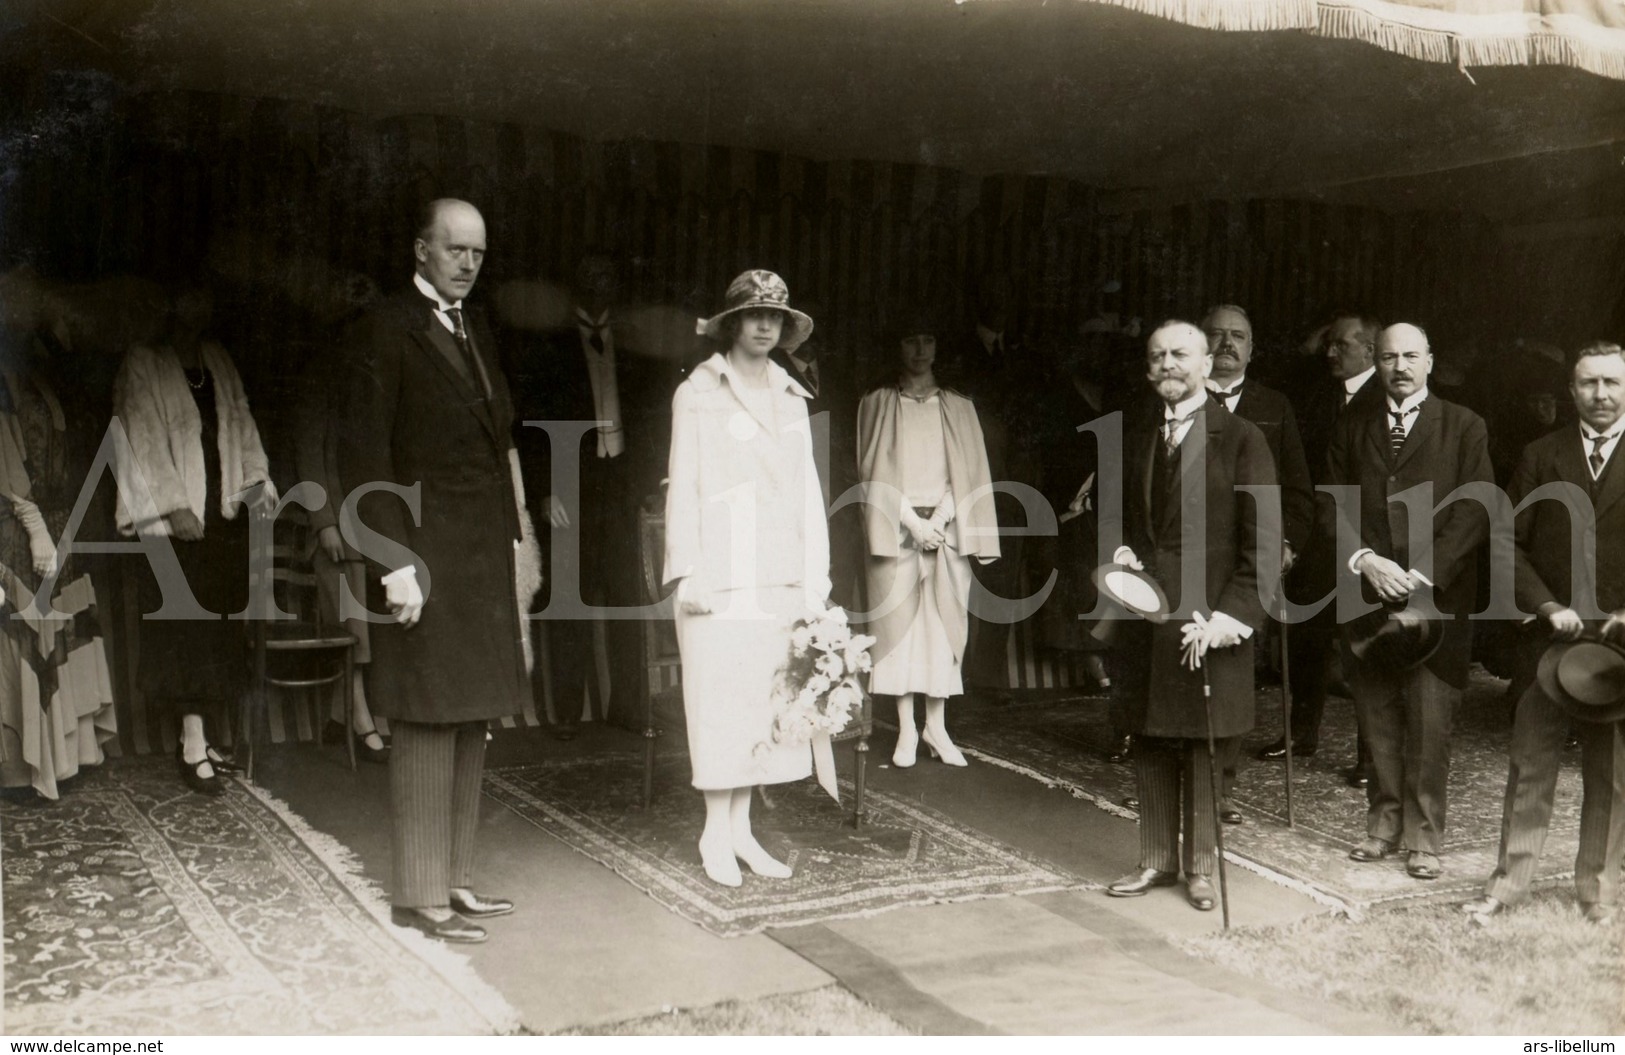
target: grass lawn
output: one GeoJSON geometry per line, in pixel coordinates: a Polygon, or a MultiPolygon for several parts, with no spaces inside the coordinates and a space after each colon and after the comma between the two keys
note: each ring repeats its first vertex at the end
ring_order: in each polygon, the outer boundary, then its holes
{"type": "Polygon", "coordinates": [[[909,1030],[839,986],[833,985],[809,991],[746,1001],[731,1001],[696,1009],[675,1009],[670,1013],[629,1020],[607,1026],[567,1030],[560,1035],[739,1035],[886,1036],[911,1035],[909,1030]]]}
{"type": "Polygon", "coordinates": [[[1625,1032],[1625,926],[1601,928],[1582,919],[1570,888],[1538,892],[1529,903],[1477,927],[1452,904],[1433,904],[1372,914],[1357,924],[1340,917],[1316,916],[1284,927],[1237,930],[1181,941],[1181,947],[1213,963],[1285,989],[1369,1012],[1392,1025],[1396,1033],[1567,1036],[1625,1032]]]}

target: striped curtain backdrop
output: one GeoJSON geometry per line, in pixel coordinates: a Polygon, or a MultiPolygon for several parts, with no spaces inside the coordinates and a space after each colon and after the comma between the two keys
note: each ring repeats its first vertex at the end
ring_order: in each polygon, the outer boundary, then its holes
{"type": "MultiPolygon", "coordinates": [[[[382,119],[286,100],[180,92],[124,96],[63,121],[30,155],[8,158],[0,204],[0,262],[31,262],[45,275],[71,281],[131,273],[163,281],[205,275],[217,289],[219,335],[238,362],[277,465],[289,463],[283,424],[300,367],[370,293],[405,281],[414,205],[434,195],[466,196],[484,211],[491,236],[484,291],[507,279],[566,279],[584,248],[603,247],[624,261],[631,301],[699,314],[711,311],[730,277],[748,265],[781,272],[798,303],[815,304],[826,355],[861,380],[892,356],[874,340],[885,311],[928,298],[967,317],[967,291],[988,272],[1011,277],[1014,325],[1034,347],[1051,349],[1075,339],[1083,322],[1104,311],[1154,321],[1227,300],[1249,308],[1266,356],[1294,348],[1332,305],[1368,305],[1460,340],[1480,340],[1523,310],[1515,288],[1494,285],[1510,253],[1486,222],[1455,214],[1383,211],[1286,200],[1216,201],[1121,209],[1092,187],[1052,175],[977,175],[935,167],[851,159],[819,160],[743,148],[650,141],[599,143],[544,129],[427,115],[382,119]]],[[[1073,675],[1035,663],[1023,629],[1010,664],[1012,685],[1065,685],[1073,675]]],[[[152,728],[130,691],[128,633],[114,634],[128,728],[152,728]]],[[[273,717],[273,740],[307,736],[312,718],[294,708],[273,717]]]]}

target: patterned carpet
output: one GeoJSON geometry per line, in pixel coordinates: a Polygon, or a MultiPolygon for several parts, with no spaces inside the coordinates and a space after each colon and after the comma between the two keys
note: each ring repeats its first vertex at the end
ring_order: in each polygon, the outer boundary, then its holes
{"type": "Polygon", "coordinates": [[[868,822],[860,832],[849,827],[851,786],[842,783],[843,807],[835,804],[811,780],[769,788],[770,805],[753,804],[753,825],[761,845],[795,870],[790,880],[765,880],[746,871],[743,887],[725,888],[705,878],[695,844],[705,816],[702,797],[687,786],[687,756],[673,753],[660,758],[653,808],[641,808],[641,756],[619,755],[487,771],[485,793],[531,823],[613,871],[671,911],[723,937],[741,936],[762,930],[872,914],[905,906],[1090,886],[1043,861],[1003,845],[937,812],[870,789],[865,797],[868,822]]]}
{"type": "Polygon", "coordinates": [[[513,1010],[473,975],[465,960],[415,934],[387,925],[387,906],[340,846],[304,825],[260,790],[235,782],[217,799],[186,792],[172,765],[144,759],[110,763],[86,775],[59,802],[41,805],[0,803],[0,862],[4,885],[4,1010],[7,1029],[14,1034],[182,1035],[393,1034],[488,1034],[517,1028],[513,1010]]]}
{"type": "MultiPolygon", "coordinates": [[[[1442,879],[1428,883],[1406,876],[1402,857],[1371,865],[1348,861],[1347,852],[1365,837],[1365,793],[1345,785],[1340,771],[1354,762],[1355,740],[1352,702],[1336,697],[1329,699],[1317,755],[1295,761],[1295,829],[1286,828],[1284,764],[1255,760],[1255,751],[1280,736],[1280,689],[1270,685],[1259,690],[1258,727],[1246,738],[1234,801],[1247,817],[1245,825],[1225,828],[1226,848],[1246,865],[1353,912],[1407,903],[1419,898],[1450,899],[1475,893],[1493,869],[1496,857],[1510,733],[1510,711],[1500,698],[1505,684],[1475,668],[1473,680],[1455,716],[1442,879]]],[[[1112,812],[1134,816],[1117,804],[1133,793],[1133,767],[1105,762],[1110,736],[1105,698],[1076,697],[1014,704],[1001,708],[967,707],[949,717],[955,741],[981,758],[1066,787],[1112,812]]],[[[1559,781],[1555,811],[1539,874],[1544,881],[1569,877],[1576,849],[1580,800],[1578,751],[1567,756],[1559,781]]]]}

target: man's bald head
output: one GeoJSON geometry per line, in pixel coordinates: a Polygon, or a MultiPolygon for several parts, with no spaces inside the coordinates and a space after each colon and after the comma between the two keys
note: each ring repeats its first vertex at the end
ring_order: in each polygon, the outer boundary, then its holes
{"type": "Polygon", "coordinates": [[[461,301],[472,289],[482,264],[486,249],[486,233],[482,216],[472,204],[458,199],[445,198],[432,201],[425,205],[419,219],[420,227],[413,245],[417,271],[449,304],[461,301]]]}
{"type": "Polygon", "coordinates": [[[1379,378],[1389,396],[1401,402],[1425,387],[1433,365],[1432,355],[1426,334],[1420,327],[1407,323],[1398,323],[1385,328],[1378,337],[1375,361],[1379,378]]]}

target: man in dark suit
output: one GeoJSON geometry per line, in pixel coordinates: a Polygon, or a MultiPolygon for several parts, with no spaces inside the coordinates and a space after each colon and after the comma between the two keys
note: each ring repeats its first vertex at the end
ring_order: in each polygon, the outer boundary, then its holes
{"type": "MultiPolygon", "coordinates": [[[[579,579],[579,600],[589,606],[627,607],[641,604],[637,507],[659,478],[655,454],[669,438],[662,408],[670,389],[657,393],[653,367],[636,354],[632,332],[613,317],[621,286],[617,265],[609,255],[594,251],[583,255],[575,274],[573,315],[568,327],[538,335],[513,332],[505,348],[519,428],[515,439],[533,520],[541,537],[544,583],[535,608],[542,612],[555,602],[564,561],[572,562],[579,579]],[[550,431],[528,422],[588,423],[610,421],[578,438],[574,481],[554,480],[550,431]]],[[[545,632],[554,711],[553,736],[564,741],[575,737],[585,700],[600,700],[593,619],[561,610],[537,621],[545,632]]],[[[610,680],[609,696],[591,711],[624,728],[641,728],[642,681],[637,624],[629,619],[605,620],[605,640],[610,680]]],[[[536,709],[545,714],[542,680],[537,679],[536,709]]]]}
{"type": "Polygon", "coordinates": [[[339,516],[343,539],[368,561],[369,610],[390,612],[371,631],[373,707],[391,721],[392,919],[445,941],[479,942],[487,936],[475,920],[510,913],[513,902],[479,895],[472,890],[473,857],[488,722],[521,711],[526,682],[514,570],[520,523],[511,434],[512,407],[490,332],[479,314],[464,306],[486,254],[485,227],[479,212],[466,202],[442,198],[425,207],[414,244],[414,286],[382,302],[346,333],[343,413],[337,422],[339,472],[348,496],[339,516]]]}
{"type": "Polygon", "coordinates": [[[1432,602],[1445,617],[1440,646],[1425,663],[1400,672],[1356,659],[1345,631],[1344,665],[1372,758],[1372,781],[1368,790],[1367,838],[1349,854],[1356,861],[1375,861],[1406,848],[1406,871],[1416,879],[1436,879],[1440,874],[1439,852],[1444,829],[1452,713],[1466,684],[1471,642],[1469,615],[1476,601],[1476,552],[1488,534],[1488,517],[1482,503],[1467,497],[1437,508],[1425,530],[1412,530],[1409,506],[1397,497],[1420,484],[1432,484],[1431,510],[1465,484],[1494,485],[1484,423],[1474,412],[1430,395],[1426,384],[1433,363],[1425,333],[1413,324],[1398,324],[1381,331],[1375,365],[1385,395],[1383,406],[1343,417],[1333,435],[1328,456],[1330,483],[1358,487],[1359,504],[1341,510],[1359,545],[1344,561],[1345,574],[1359,576],[1365,597],[1395,608],[1406,606],[1414,592],[1431,589],[1432,602]]]}
{"type": "MultiPolygon", "coordinates": [[[[1328,483],[1327,453],[1337,421],[1381,404],[1382,388],[1375,378],[1374,354],[1381,324],[1374,316],[1358,313],[1339,313],[1326,328],[1324,359],[1328,377],[1306,397],[1304,414],[1298,417],[1307,463],[1314,486],[1328,483]]],[[[1335,605],[1329,604],[1313,617],[1291,626],[1288,651],[1293,708],[1291,723],[1295,758],[1315,755],[1338,634],[1335,605]]],[[[1298,557],[1283,587],[1287,600],[1306,606],[1330,595],[1337,582],[1337,560],[1332,543],[1335,508],[1330,495],[1316,492],[1313,527],[1303,548],[1294,547],[1298,557]]],[[[1361,734],[1356,762],[1346,773],[1350,785],[1364,788],[1369,784],[1367,751],[1361,734]]],[[[1284,738],[1259,751],[1260,759],[1277,760],[1286,755],[1284,738]]]]}
{"type": "Polygon", "coordinates": [[[1191,665],[1192,658],[1204,665],[1212,687],[1212,734],[1217,741],[1244,735],[1254,724],[1254,636],[1265,624],[1266,603],[1278,581],[1280,505],[1268,497],[1261,503],[1237,489],[1262,487],[1273,494],[1276,477],[1268,445],[1258,427],[1226,411],[1202,387],[1213,363],[1204,334],[1189,323],[1169,321],[1152,333],[1148,345],[1148,370],[1161,404],[1157,414],[1131,424],[1124,437],[1124,545],[1116,555],[1118,562],[1144,567],[1163,589],[1174,617],[1162,624],[1126,623],[1120,645],[1124,698],[1134,710],[1136,795],[1140,802],[1141,867],[1108,887],[1110,896],[1135,897],[1154,887],[1174,884],[1183,866],[1189,903],[1204,912],[1215,905],[1211,880],[1217,861],[1203,674],[1191,665]],[[1200,596],[1182,596],[1187,560],[1203,576],[1200,596]],[[1185,531],[1200,532],[1201,552],[1188,554],[1183,543],[1185,531]]]}
{"type": "MultiPolygon", "coordinates": [[[[1515,530],[1515,594],[1520,610],[1538,613],[1524,628],[1521,660],[1531,666],[1552,641],[1571,641],[1594,629],[1606,640],[1625,645],[1625,471],[1618,450],[1625,427],[1625,348],[1601,341],[1580,349],[1568,386],[1581,421],[1532,442],[1523,453],[1508,490],[1515,505],[1546,484],[1570,483],[1587,495],[1595,517],[1594,551],[1573,552],[1571,528],[1576,518],[1563,501],[1535,501],[1517,515],[1515,530]],[[1575,607],[1591,607],[1607,618],[1588,622],[1575,607]],[[1582,594],[1571,595],[1576,572],[1581,576],[1582,594]]],[[[1532,680],[1516,706],[1498,862],[1481,898],[1462,906],[1472,916],[1484,920],[1527,898],[1550,820],[1563,743],[1570,727],[1569,715],[1532,680]]],[[[1616,919],[1622,855],[1625,851],[1625,722],[1577,722],[1582,752],[1583,801],[1574,885],[1586,919],[1608,925],[1616,919]]]]}
{"type": "MultiPolygon", "coordinates": [[[[1212,399],[1233,413],[1255,424],[1266,438],[1281,488],[1282,527],[1284,538],[1280,573],[1285,576],[1299,555],[1307,549],[1314,525],[1314,492],[1292,405],[1284,394],[1246,377],[1253,350],[1253,332],[1246,310],[1234,305],[1220,305],[1209,310],[1202,324],[1214,362],[1207,384],[1212,399]]],[[[1223,761],[1225,801],[1221,804],[1220,817],[1225,823],[1240,824],[1244,817],[1229,800],[1236,779],[1241,739],[1229,739],[1223,761]]]]}

